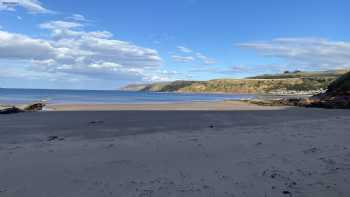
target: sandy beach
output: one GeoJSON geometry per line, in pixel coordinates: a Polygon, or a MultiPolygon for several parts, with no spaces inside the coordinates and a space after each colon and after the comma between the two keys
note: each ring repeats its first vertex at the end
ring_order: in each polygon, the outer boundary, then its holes
{"type": "Polygon", "coordinates": [[[349,128],[350,110],[335,110],[282,107],[263,107],[235,102],[228,103],[223,102],[214,104],[197,103],[195,104],[149,105],[53,105],[49,106],[53,111],[0,115],[0,197],[29,197],[48,196],[52,197],[101,196],[144,197],[148,196],[157,197],[173,196],[190,197],[221,196],[225,197],[242,196],[263,196],[337,197],[350,195],[350,135],[349,128]]]}
{"type": "Polygon", "coordinates": [[[199,111],[218,111],[255,110],[268,110],[283,109],[288,108],[283,106],[281,107],[265,107],[247,103],[239,101],[222,101],[218,102],[198,102],[176,103],[159,103],[137,104],[55,104],[49,105],[45,108],[50,111],[116,111],[132,110],[141,111],[168,111],[166,110],[175,111],[186,111],[190,110],[199,111]]]}

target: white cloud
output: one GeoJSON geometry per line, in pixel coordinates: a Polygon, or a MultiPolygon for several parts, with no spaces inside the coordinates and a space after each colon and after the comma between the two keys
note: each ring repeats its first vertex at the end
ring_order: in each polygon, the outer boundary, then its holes
{"type": "Polygon", "coordinates": [[[202,63],[206,65],[208,65],[215,64],[216,62],[215,60],[208,57],[200,53],[196,53],[196,57],[200,60],[201,60],[202,63]]]}
{"type": "Polygon", "coordinates": [[[43,7],[40,1],[36,0],[0,0],[0,12],[1,10],[6,11],[15,11],[17,7],[22,7],[28,11],[28,12],[36,14],[39,13],[52,13],[54,12],[50,10],[43,7]]]}
{"type": "Polygon", "coordinates": [[[191,72],[204,73],[226,74],[230,74],[231,75],[237,73],[237,72],[240,73],[248,71],[248,68],[243,66],[234,66],[230,67],[200,67],[192,69],[191,72]]]}
{"type": "Polygon", "coordinates": [[[184,53],[191,53],[194,52],[190,49],[182,46],[178,46],[177,49],[184,53]]]}
{"type": "Polygon", "coordinates": [[[196,61],[200,63],[201,64],[208,65],[215,64],[216,62],[215,60],[204,55],[198,52],[193,51],[193,50],[182,46],[178,46],[177,48],[180,52],[189,54],[193,54],[191,56],[175,55],[172,56],[172,58],[174,62],[183,63],[188,63],[196,61]]]}
{"type": "Polygon", "coordinates": [[[68,80],[70,79],[67,76],[63,75],[59,75],[51,73],[43,72],[38,72],[30,70],[28,70],[24,68],[15,68],[2,66],[0,70],[0,76],[3,78],[13,78],[19,80],[23,79],[30,80],[37,80],[44,79],[48,81],[57,81],[55,80],[60,79],[64,80],[65,79],[60,77],[65,76],[67,81],[68,80]]]}
{"type": "Polygon", "coordinates": [[[82,22],[87,22],[88,21],[83,15],[79,14],[74,14],[71,16],[66,18],[69,19],[82,22]]]}
{"type": "Polygon", "coordinates": [[[73,28],[82,27],[84,26],[82,24],[77,22],[63,21],[57,20],[59,21],[52,21],[38,25],[40,26],[40,28],[52,30],[56,31],[57,30],[68,30],[73,28]]]}
{"type": "Polygon", "coordinates": [[[187,63],[192,62],[196,59],[194,57],[190,56],[184,56],[174,55],[172,56],[171,56],[173,60],[174,61],[180,63],[187,63]]]}
{"type": "Polygon", "coordinates": [[[49,30],[53,39],[39,39],[20,34],[12,33],[4,31],[0,31],[0,59],[27,60],[30,64],[30,70],[34,72],[47,73],[61,73],[85,76],[92,78],[108,79],[115,80],[141,80],[164,79],[157,70],[159,70],[163,62],[157,51],[152,49],[141,47],[129,42],[113,39],[113,35],[109,32],[105,31],[88,32],[80,29],[85,26],[77,22],[58,21],[53,21],[39,25],[40,27],[49,30]]]}
{"type": "Polygon", "coordinates": [[[330,69],[343,68],[350,67],[350,42],[338,41],[331,41],[326,39],[318,38],[281,38],[268,41],[246,43],[237,45],[243,48],[252,49],[263,55],[271,57],[276,57],[285,60],[290,64],[294,64],[299,65],[304,68],[321,69],[330,69]]]}
{"type": "Polygon", "coordinates": [[[57,50],[49,42],[44,40],[31,38],[20,34],[16,34],[3,31],[0,31],[0,58],[5,59],[30,59],[43,60],[53,58],[56,56],[57,50]]]}

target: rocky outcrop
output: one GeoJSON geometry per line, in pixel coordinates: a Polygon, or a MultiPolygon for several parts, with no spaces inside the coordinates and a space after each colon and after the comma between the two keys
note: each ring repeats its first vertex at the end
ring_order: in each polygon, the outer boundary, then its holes
{"type": "Polygon", "coordinates": [[[26,111],[39,111],[44,110],[42,109],[46,106],[45,105],[44,103],[33,103],[35,104],[31,104],[24,106],[23,110],[26,111]]]}
{"type": "Polygon", "coordinates": [[[307,106],[313,102],[310,99],[306,98],[281,98],[279,99],[260,99],[246,100],[242,100],[245,102],[262,106],[294,106],[303,107],[307,106]]]}
{"type": "Polygon", "coordinates": [[[283,103],[287,105],[299,106],[312,107],[331,108],[335,108],[350,109],[350,72],[348,72],[334,81],[334,82],[330,84],[326,92],[318,94],[308,98],[292,99],[282,99],[277,102],[282,103],[283,103]]]}
{"type": "Polygon", "coordinates": [[[343,108],[350,109],[350,72],[349,72],[344,75],[340,77],[332,83],[330,85],[325,93],[316,95],[310,98],[313,102],[312,101],[311,106],[315,106],[329,108],[343,108]]]}
{"type": "Polygon", "coordinates": [[[11,114],[23,112],[24,111],[18,108],[19,107],[11,106],[0,106],[0,114],[11,114]]]}
{"type": "Polygon", "coordinates": [[[25,112],[42,111],[45,106],[45,104],[43,103],[34,103],[32,104],[16,106],[0,105],[0,114],[12,114],[16,113],[25,112]]]}

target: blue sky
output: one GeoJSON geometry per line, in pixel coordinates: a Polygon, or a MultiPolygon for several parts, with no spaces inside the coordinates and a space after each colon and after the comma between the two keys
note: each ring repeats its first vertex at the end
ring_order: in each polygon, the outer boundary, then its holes
{"type": "Polygon", "coordinates": [[[350,2],[345,0],[306,1],[298,0],[291,1],[269,0],[262,1],[254,0],[224,0],[220,1],[198,0],[156,0],[144,1],[130,0],[126,1],[112,0],[99,1],[67,0],[54,1],[44,0],[0,0],[0,87],[84,89],[114,89],[130,83],[144,83],[175,80],[206,80],[216,78],[240,78],[260,74],[281,72],[285,70],[325,70],[350,67],[350,37],[349,15],[350,2]]]}

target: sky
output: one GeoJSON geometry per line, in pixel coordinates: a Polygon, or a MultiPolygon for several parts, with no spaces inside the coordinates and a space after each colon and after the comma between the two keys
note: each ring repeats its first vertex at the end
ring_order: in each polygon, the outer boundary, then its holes
{"type": "Polygon", "coordinates": [[[242,78],[261,74],[278,73],[288,70],[303,70],[308,71],[350,68],[350,0],[295,0],[291,1],[271,0],[223,0],[219,1],[207,0],[122,0],[87,1],[83,0],[0,0],[0,87],[7,88],[87,89],[116,89],[129,84],[179,80],[206,80],[220,78],[242,78]]]}

